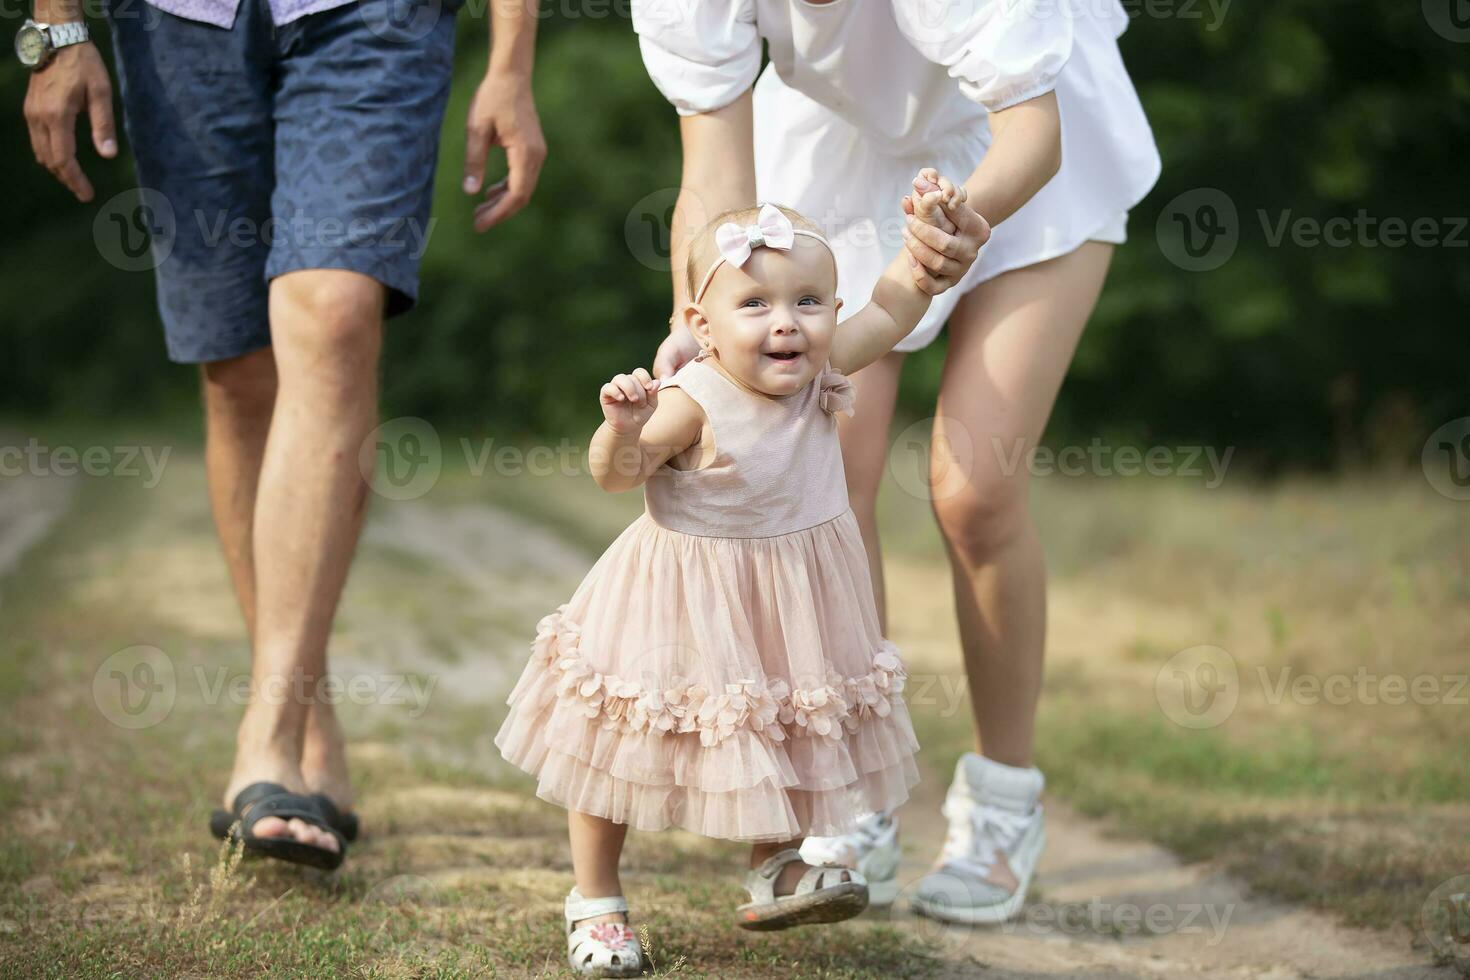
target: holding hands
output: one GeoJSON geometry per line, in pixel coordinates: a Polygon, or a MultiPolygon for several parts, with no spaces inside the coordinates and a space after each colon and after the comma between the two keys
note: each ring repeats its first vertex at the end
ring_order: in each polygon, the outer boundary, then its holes
{"type": "Polygon", "coordinates": [[[901,205],[907,217],[903,237],[911,272],[917,287],[930,296],[939,295],[958,283],[972,266],[992,232],[987,221],[967,204],[968,192],[963,185],[955,185],[932,168],[925,168],[914,178],[914,191],[902,199],[901,205]]]}
{"type": "Polygon", "coordinates": [[[648,422],[657,407],[657,393],[659,385],[644,368],[639,368],[630,374],[618,374],[602,387],[600,394],[600,402],[607,425],[615,432],[622,435],[629,435],[639,432],[648,422]]]}

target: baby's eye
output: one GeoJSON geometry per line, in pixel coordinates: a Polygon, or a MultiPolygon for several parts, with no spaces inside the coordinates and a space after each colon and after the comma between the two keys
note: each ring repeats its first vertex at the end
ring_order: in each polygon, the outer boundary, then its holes
{"type": "Polygon", "coordinates": [[[812,296],[804,296],[798,302],[798,306],[821,305],[821,301],[818,297],[812,296]]]}
{"type": "Polygon", "coordinates": [[[758,298],[751,298],[741,304],[741,308],[759,308],[764,305],[763,301],[758,298]]]}

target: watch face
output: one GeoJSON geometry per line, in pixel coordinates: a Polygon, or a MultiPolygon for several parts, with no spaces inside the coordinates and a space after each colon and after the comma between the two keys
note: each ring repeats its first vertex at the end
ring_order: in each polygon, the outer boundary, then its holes
{"type": "Polygon", "coordinates": [[[21,28],[16,37],[15,48],[20,61],[27,67],[33,67],[39,64],[45,55],[47,46],[45,36],[39,28],[31,25],[26,25],[21,28]]]}

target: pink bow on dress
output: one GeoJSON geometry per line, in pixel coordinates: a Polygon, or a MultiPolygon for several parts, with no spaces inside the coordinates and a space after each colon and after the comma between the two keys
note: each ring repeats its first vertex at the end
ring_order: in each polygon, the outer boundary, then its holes
{"type": "Polygon", "coordinates": [[[829,414],[843,414],[850,417],[854,414],[855,386],[849,378],[835,368],[827,367],[821,374],[819,383],[820,391],[820,407],[829,414]]]}

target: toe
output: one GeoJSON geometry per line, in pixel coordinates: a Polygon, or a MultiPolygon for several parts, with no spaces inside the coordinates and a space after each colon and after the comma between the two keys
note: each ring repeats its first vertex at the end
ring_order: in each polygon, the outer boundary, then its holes
{"type": "Polygon", "coordinates": [[[291,836],[291,829],[285,820],[278,817],[267,816],[257,820],[249,832],[252,836],[264,838],[279,838],[291,836]]]}

